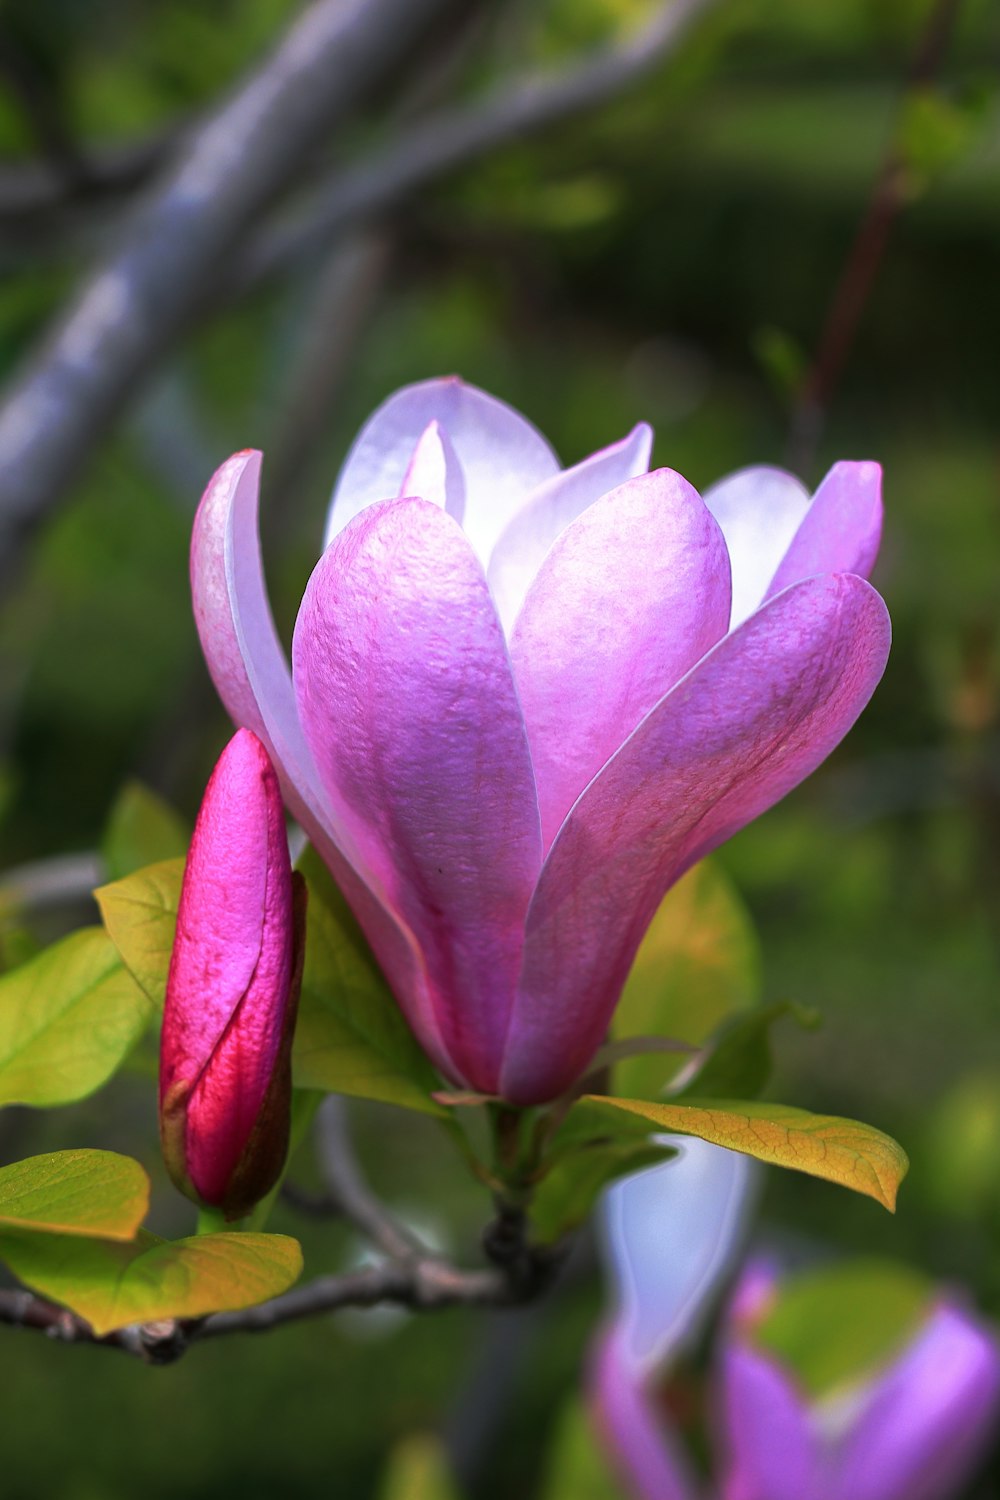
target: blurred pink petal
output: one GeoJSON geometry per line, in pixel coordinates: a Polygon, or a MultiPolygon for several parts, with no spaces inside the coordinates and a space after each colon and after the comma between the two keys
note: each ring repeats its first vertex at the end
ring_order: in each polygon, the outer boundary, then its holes
{"type": "Polygon", "coordinates": [[[955,1306],[940,1303],[905,1352],[872,1382],[860,1411],[834,1459],[829,1500],[947,1500],[958,1492],[990,1439],[995,1437],[1000,1398],[1000,1345],[981,1326],[955,1306]]]}
{"type": "Polygon", "coordinates": [[[821,1450],[811,1427],[806,1401],[783,1371],[767,1357],[737,1342],[728,1344],[722,1358],[720,1404],[723,1429],[721,1436],[720,1500],[832,1500],[823,1483],[821,1450]]]}
{"type": "Polygon", "coordinates": [[[699,1492],[683,1453],[666,1420],[622,1346],[617,1329],[612,1327],[599,1338],[594,1356],[590,1384],[594,1419],[609,1457],[636,1500],[698,1500],[699,1492]]]}

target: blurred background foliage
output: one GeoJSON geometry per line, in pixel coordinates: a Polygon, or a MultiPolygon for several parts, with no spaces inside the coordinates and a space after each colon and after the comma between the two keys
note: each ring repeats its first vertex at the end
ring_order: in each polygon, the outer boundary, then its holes
{"type": "MultiPolygon", "coordinates": [[[[821,1032],[781,1031],[775,1097],[875,1122],[907,1145],[915,1163],[894,1220],[867,1201],[794,1174],[768,1173],[759,1235],[795,1261],[845,1252],[881,1253],[967,1286],[983,1308],[1000,1316],[1000,603],[1000,450],[997,437],[1000,215],[1000,11],[987,0],[965,0],[934,81],[904,88],[929,10],[923,0],[722,0],[665,66],[617,102],[457,173],[378,225],[204,323],[185,341],[76,483],[0,607],[0,858],[5,868],[95,846],[121,783],[136,775],[190,816],[228,728],[201,663],[186,590],[186,539],[201,486],[230,450],[255,445],[267,453],[264,531],[275,616],[287,632],[318,546],[327,496],[353,431],[385,394],[404,382],[454,370],[523,409],[571,463],[645,417],[656,426],[655,462],[678,468],[699,487],[747,462],[784,462],[796,446],[814,483],[836,457],[879,458],[886,470],[887,531],[876,579],[894,614],[895,646],[885,681],[850,739],[809,783],[722,851],[761,931],[766,999],[790,998],[823,1011],[821,1032]],[[796,440],[795,410],[846,258],[887,160],[897,162],[898,213],[817,441],[796,440]]],[[[441,1430],[481,1497],[541,1493],[542,1459],[601,1301],[585,1246],[563,1288],[546,1305],[508,1316],[355,1314],[240,1344],[207,1344],[174,1369],[146,1371],[91,1348],[62,1349],[8,1330],[0,1333],[6,1500],[101,1500],[377,1494],[389,1447],[419,1428],[441,1430]]],[[[0,149],[5,167],[92,142],[111,148],[181,128],[242,75],[298,10],[291,0],[8,1],[0,16],[0,149]]],[[[120,205],[81,195],[74,210],[0,225],[0,376],[12,373],[112,230],[120,205]]],[[[473,1247],[483,1206],[428,1125],[385,1109],[357,1110],[359,1141],[380,1190],[456,1247],[473,1247]]],[[[461,76],[472,91],[503,69],[561,61],[643,22],[645,0],[539,0],[502,7],[470,44],[461,76]]],[[[4,1155],[76,1144],[125,1148],[157,1171],[151,1100],[127,1079],[60,1117],[7,1112],[4,1155]]],[[[0,952],[8,965],[81,912],[25,921],[0,905],[0,952]]],[[[355,1253],[337,1228],[305,1226],[315,1265],[355,1253]]],[[[1000,1494],[988,1476],[971,1495],[1000,1494]]]]}

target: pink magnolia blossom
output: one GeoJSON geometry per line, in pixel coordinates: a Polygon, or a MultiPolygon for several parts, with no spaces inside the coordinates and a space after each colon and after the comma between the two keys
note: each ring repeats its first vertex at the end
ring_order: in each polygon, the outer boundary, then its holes
{"type": "Polygon", "coordinates": [[[610,1204],[609,1262],[618,1297],[614,1317],[598,1343],[592,1366],[592,1401],[597,1428],[632,1500],[947,1500],[958,1492],[994,1431],[1000,1408],[1000,1347],[994,1334],[947,1294],[930,1298],[922,1322],[903,1349],[881,1367],[859,1371],[854,1382],[825,1400],[807,1397],[792,1372],[756,1343],[754,1334],[780,1284],[769,1266],[752,1264],[741,1278],[722,1327],[710,1395],[715,1472],[706,1486],[696,1476],[682,1440],[657,1396],[658,1382],[701,1315],[736,1242],[744,1183],[719,1147],[678,1140],[684,1157],[622,1182],[610,1204]]]}
{"type": "Polygon", "coordinates": [[[603,1038],[638,945],[666,889],[698,859],[784,796],[829,754],[860,714],[884,669],[890,635],[885,605],[864,579],[878,550],[881,476],[875,463],[837,463],[812,499],[795,478],[772,468],[743,470],[701,496],[673,470],[647,472],[652,434],[645,426],[565,471],[539,433],[515,411],[455,378],[404,388],[375,412],[354,443],[335,488],[325,544],[298,611],[290,671],[269,610],[256,531],[260,454],[238,453],[217,472],[201,501],[192,544],[195,613],[210,672],[233,719],[261,736],[278,767],[286,799],[342,886],[419,1040],[446,1077],[524,1105],[554,1098],[583,1072],[603,1038]]]}
{"type": "Polygon", "coordinates": [[[203,798],[185,868],[162,1027],[160,1066],[160,1127],[165,1161],[177,1187],[203,1204],[222,1208],[230,1218],[240,1217],[271,1189],[280,1173],[287,1152],[291,1082],[290,1051],[301,976],[304,907],[300,877],[292,875],[279,784],[265,747],[245,728],[234,736],[218,761],[203,798]]]}

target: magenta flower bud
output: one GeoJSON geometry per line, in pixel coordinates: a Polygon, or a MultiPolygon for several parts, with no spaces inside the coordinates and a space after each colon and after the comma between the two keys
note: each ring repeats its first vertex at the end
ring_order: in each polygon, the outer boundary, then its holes
{"type": "Polygon", "coordinates": [[[837,463],[813,495],[780,469],[745,469],[701,495],[672,469],[648,471],[652,434],[646,425],[564,470],[541,434],[513,409],[454,378],[413,385],[391,396],[358,435],[336,485],[323,552],[304,593],[288,663],[267,603],[257,530],[260,454],[238,453],[215,474],[199,507],[191,549],[195,615],[212,677],[234,720],[259,734],[275,761],[287,801],[345,893],[417,1037],[442,1072],[456,1083],[527,1106],[557,1097],[585,1071],[604,1036],[641,939],[667,889],[695,862],[790,791],[837,746],[864,707],[884,669],[890,639],[886,607],[866,581],[878,548],[881,520],[880,468],[872,462],[837,463]]]}
{"type": "Polygon", "coordinates": [[[221,1209],[229,1220],[244,1216],[271,1188],[280,1175],[288,1149],[291,1085],[291,1051],[304,951],[305,888],[300,876],[292,874],[279,783],[267,752],[257,737],[244,728],[233,737],[217,763],[202,801],[186,864],[167,986],[160,1055],[160,1130],[164,1159],[174,1183],[197,1203],[221,1209]]]}

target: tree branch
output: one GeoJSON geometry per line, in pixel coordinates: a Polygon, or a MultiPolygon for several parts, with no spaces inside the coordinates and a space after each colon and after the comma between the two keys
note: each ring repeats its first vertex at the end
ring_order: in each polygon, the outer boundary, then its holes
{"type": "Polygon", "coordinates": [[[329,1095],[321,1105],[316,1120],[317,1154],[332,1208],[344,1216],[364,1237],[389,1258],[405,1264],[427,1256],[426,1248],[418,1238],[399,1222],[369,1188],[353,1155],[348,1137],[345,1102],[340,1096],[329,1095]]]}
{"type": "Polygon", "coordinates": [[[0,413],[0,472],[4,479],[0,517],[0,557],[6,570],[153,363],[228,275],[242,234],[299,173],[303,162],[333,128],[343,122],[406,55],[431,23],[450,10],[458,0],[314,0],[263,66],[192,135],[180,163],[136,213],[116,255],[89,282],[29,370],[11,390],[0,413]]]}
{"type": "Polygon", "coordinates": [[[312,201],[294,217],[260,235],[250,247],[229,285],[235,295],[323,250],[342,233],[377,218],[435,180],[515,140],[524,139],[576,115],[598,108],[653,71],[678,47],[690,25],[717,0],[669,0],[631,39],[559,72],[547,72],[494,85],[486,98],[465,106],[446,109],[411,127],[402,138],[334,175],[312,195],[312,201]]]}

